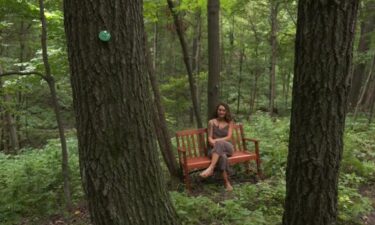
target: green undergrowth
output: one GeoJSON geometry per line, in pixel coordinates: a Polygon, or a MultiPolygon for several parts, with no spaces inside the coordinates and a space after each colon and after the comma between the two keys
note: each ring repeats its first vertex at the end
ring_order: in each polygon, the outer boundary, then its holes
{"type": "Polygon", "coordinates": [[[220,197],[218,202],[217,194],[193,197],[189,197],[184,193],[171,192],[172,198],[182,222],[187,225],[200,224],[244,225],[268,225],[277,224],[281,221],[282,207],[284,199],[285,185],[280,179],[278,182],[272,184],[268,181],[252,184],[244,183],[246,184],[235,185],[233,193],[219,193],[220,197]]]}
{"type": "MultiPolygon", "coordinates": [[[[265,175],[265,179],[256,183],[234,181],[234,190],[231,194],[224,191],[221,183],[193,184],[196,186],[200,185],[200,191],[194,196],[190,196],[183,192],[171,191],[172,199],[182,223],[187,225],[194,224],[226,225],[232,224],[245,225],[280,224],[282,219],[285,190],[285,172],[288,148],[289,122],[287,118],[279,118],[272,121],[266,114],[255,114],[250,121],[244,122],[246,137],[259,138],[263,170],[265,175]]],[[[62,188],[61,163],[61,152],[58,139],[48,141],[47,145],[41,149],[25,149],[17,156],[0,155],[0,223],[5,225],[18,224],[26,219],[31,224],[38,224],[39,221],[56,214],[65,214],[62,188]]],[[[352,225],[361,224],[361,217],[372,210],[370,200],[359,193],[360,186],[374,182],[375,172],[375,126],[368,127],[363,123],[357,123],[352,126],[347,126],[344,138],[345,148],[343,155],[339,184],[339,225],[352,225]]],[[[84,201],[80,179],[76,138],[68,139],[73,198],[75,203],[84,201]]],[[[238,170],[236,174],[244,174],[238,170]]],[[[233,167],[237,170],[242,167],[233,167]]]]}
{"type": "MultiPolygon", "coordinates": [[[[58,139],[52,139],[43,149],[24,149],[21,154],[14,156],[0,154],[0,224],[6,225],[11,224],[17,224],[26,217],[30,224],[38,224],[38,220],[55,214],[64,212],[63,181],[61,170],[61,151],[58,139]]],[[[83,195],[81,187],[78,163],[78,157],[76,149],[77,146],[76,139],[71,138],[67,140],[69,148],[72,190],[74,201],[79,201],[83,195]]]]}

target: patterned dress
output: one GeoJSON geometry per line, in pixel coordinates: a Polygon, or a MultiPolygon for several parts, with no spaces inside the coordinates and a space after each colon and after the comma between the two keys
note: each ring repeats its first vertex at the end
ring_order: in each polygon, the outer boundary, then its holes
{"type": "MultiPolygon", "coordinates": [[[[211,146],[210,145],[208,155],[211,159],[213,153],[217,153],[219,156],[219,160],[217,164],[216,163],[216,168],[220,171],[229,171],[229,168],[228,157],[232,155],[234,150],[232,143],[228,141],[217,141],[213,147],[211,146]]],[[[225,126],[225,127],[220,129],[218,125],[217,127],[214,123],[212,129],[212,133],[213,139],[222,138],[227,136],[228,134],[229,125],[225,126]]]]}

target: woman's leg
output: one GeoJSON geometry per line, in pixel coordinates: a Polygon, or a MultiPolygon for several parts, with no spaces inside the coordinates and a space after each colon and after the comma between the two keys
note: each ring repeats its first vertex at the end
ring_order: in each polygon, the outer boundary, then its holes
{"type": "Polygon", "coordinates": [[[212,154],[211,162],[208,168],[202,172],[201,171],[200,176],[205,178],[209,176],[213,175],[214,169],[218,161],[220,156],[215,152],[213,153],[212,154]]]}
{"type": "Polygon", "coordinates": [[[218,141],[220,142],[216,142],[212,152],[211,162],[208,168],[202,172],[200,174],[201,177],[205,178],[209,176],[214,175],[213,174],[215,167],[218,163],[219,161],[219,169],[223,171],[228,169],[228,162],[227,155],[232,155],[233,153],[233,146],[231,143],[224,141],[218,141]]]}
{"type": "Polygon", "coordinates": [[[224,182],[225,187],[227,191],[232,191],[233,189],[233,188],[228,178],[228,174],[227,171],[223,171],[222,174],[224,182]]]}

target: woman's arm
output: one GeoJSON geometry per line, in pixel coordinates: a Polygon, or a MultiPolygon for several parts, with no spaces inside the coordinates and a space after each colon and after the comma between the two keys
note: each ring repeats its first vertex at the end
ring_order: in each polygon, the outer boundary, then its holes
{"type": "Polygon", "coordinates": [[[222,138],[213,139],[216,141],[227,141],[231,140],[232,136],[233,124],[233,122],[230,122],[229,125],[228,132],[227,136],[226,136],[222,138]]]}
{"type": "Polygon", "coordinates": [[[213,140],[213,127],[214,121],[212,120],[211,119],[208,123],[208,141],[210,145],[214,146],[215,140],[214,138],[213,140]]]}

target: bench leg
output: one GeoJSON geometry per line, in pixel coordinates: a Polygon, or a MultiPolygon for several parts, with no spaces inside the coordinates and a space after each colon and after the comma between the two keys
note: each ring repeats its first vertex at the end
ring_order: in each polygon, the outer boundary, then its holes
{"type": "Polygon", "coordinates": [[[245,165],[246,173],[249,175],[251,171],[250,165],[250,161],[246,161],[248,162],[245,162],[245,165]]]}
{"type": "Polygon", "coordinates": [[[184,180],[186,189],[188,193],[191,193],[191,184],[190,177],[188,171],[184,171],[185,175],[184,173],[184,180]]]}
{"type": "Polygon", "coordinates": [[[262,179],[263,175],[262,176],[261,166],[261,162],[259,158],[257,158],[256,161],[257,169],[257,173],[260,179],[262,179]]]}

